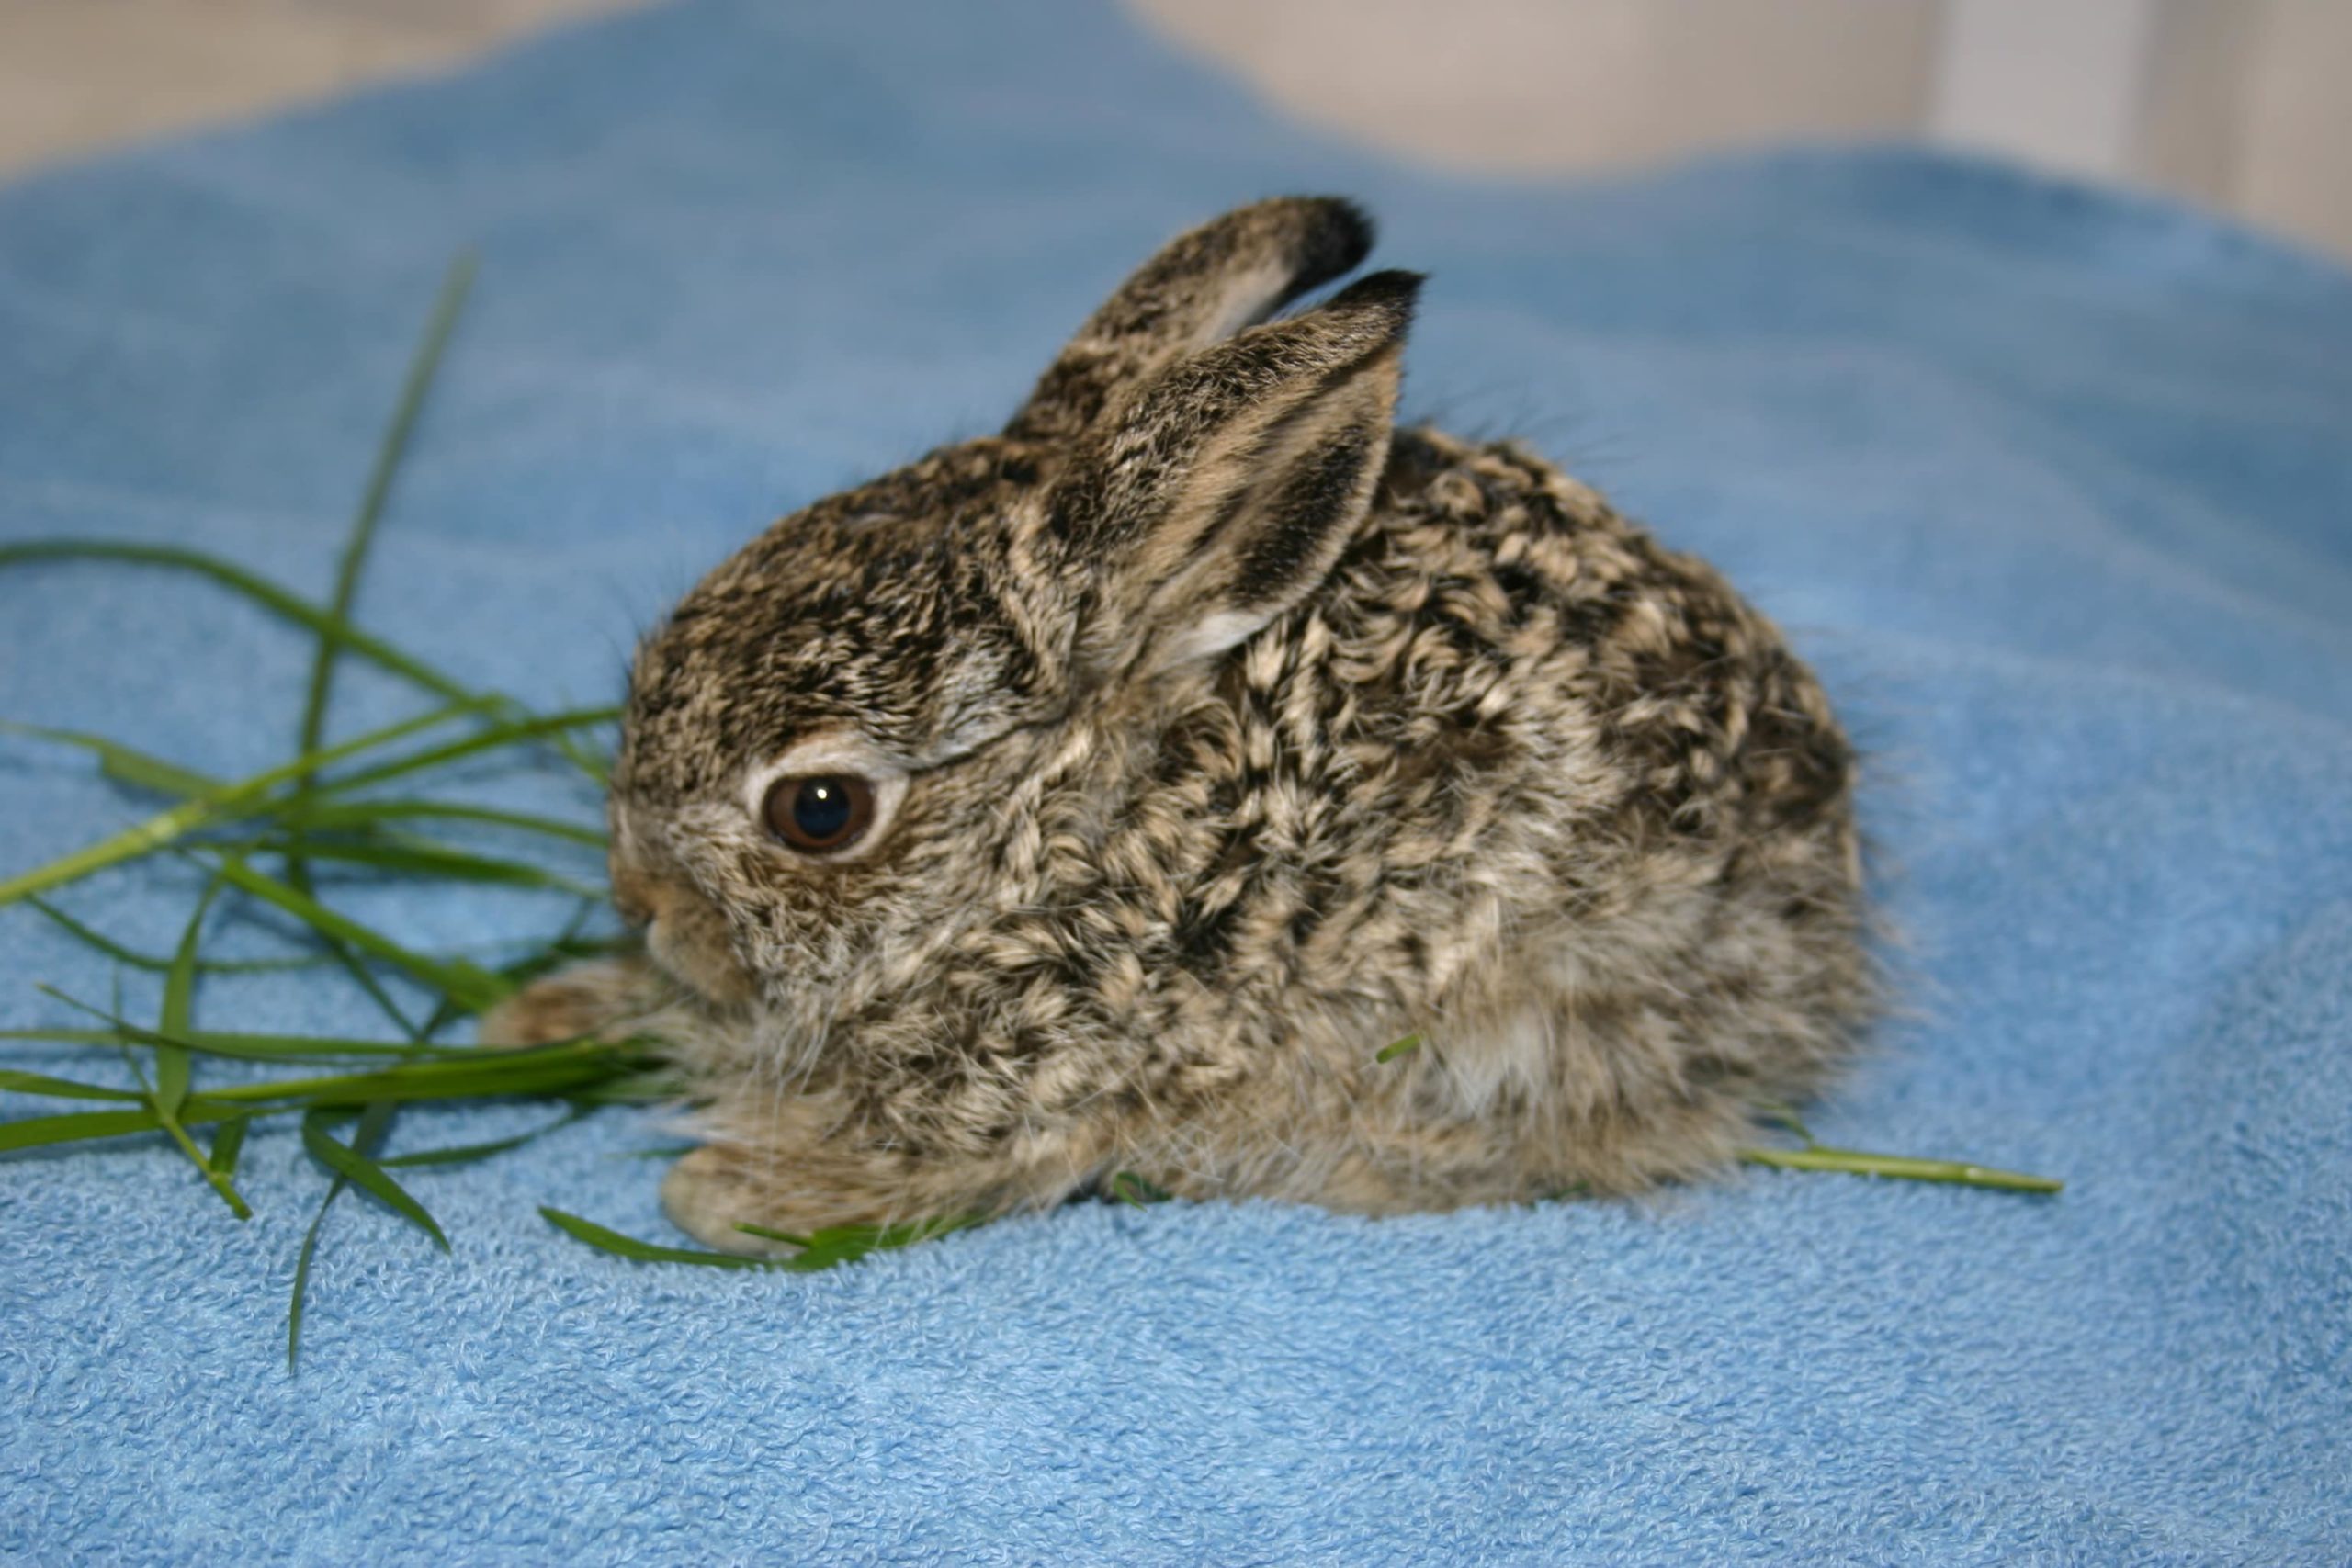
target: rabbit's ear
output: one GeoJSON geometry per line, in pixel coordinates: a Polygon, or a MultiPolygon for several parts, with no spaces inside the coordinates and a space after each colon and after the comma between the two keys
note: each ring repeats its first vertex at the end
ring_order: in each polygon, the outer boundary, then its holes
{"type": "Polygon", "coordinates": [[[1362,210],[1342,198],[1286,197],[1238,209],[1179,237],[1161,249],[1094,312],[1048,368],[1004,434],[1023,440],[1067,440],[1084,434],[1118,395],[1179,358],[1213,345],[1362,262],[1373,242],[1373,225],[1362,210]]]}
{"type": "Polygon", "coordinates": [[[1080,671],[1098,680],[1126,670],[1146,673],[1224,652],[1301,600],[1324,579],[1368,508],[1386,462],[1399,384],[1401,349],[1420,276],[1387,271],[1365,278],[1312,312],[1258,327],[1170,367],[1121,405],[1109,424],[1084,443],[1048,496],[1040,544],[1075,587],[1074,657],[1080,671]]]}

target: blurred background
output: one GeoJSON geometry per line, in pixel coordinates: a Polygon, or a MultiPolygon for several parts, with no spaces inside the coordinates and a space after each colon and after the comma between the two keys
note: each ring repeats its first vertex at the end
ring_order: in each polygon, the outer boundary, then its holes
{"type": "MultiPolygon", "coordinates": [[[[2055,170],[2158,189],[2352,257],[2352,0],[1123,0],[1163,37],[1224,68],[1303,121],[1407,157],[1460,171],[1536,176],[1623,168],[1713,150],[1806,139],[1909,138],[2000,152],[2055,170]]],[[[454,62],[529,31],[639,0],[0,0],[0,175],[160,132],[220,120],[454,62]]]]}

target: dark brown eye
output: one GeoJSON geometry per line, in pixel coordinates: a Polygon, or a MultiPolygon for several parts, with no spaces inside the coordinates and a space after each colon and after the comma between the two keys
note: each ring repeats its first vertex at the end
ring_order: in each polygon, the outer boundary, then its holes
{"type": "Polygon", "coordinates": [[[869,781],[851,775],[828,774],[780,778],[767,788],[762,811],[768,828],[788,845],[808,853],[824,853],[845,849],[862,836],[874,818],[875,792],[869,781]]]}

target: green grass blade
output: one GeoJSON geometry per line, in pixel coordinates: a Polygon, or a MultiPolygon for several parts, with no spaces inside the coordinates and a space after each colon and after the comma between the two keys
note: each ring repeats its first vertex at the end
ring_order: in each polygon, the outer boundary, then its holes
{"type": "Polygon", "coordinates": [[[92,733],[0,720],[0,733],[14,733],[81,748],[98,756],[102,775],[134,787],[184,798],[219,789],[220,781],[92,733]]]}
{"type": "MultiPolygon", "coordinates": [[[[533,980],[578,960],[610,956],[641,946],[639,939],[626,936],[592,939],[578,938],[577,932],[605,904],[601,894],[596,899],[584,899],[562,931],[542,949],[497,966],[494,973],[517,991],[533,980]]],[[[463,1015],[448,1006],[446,999],[427,1025],[429,1034],[463,1015]]]]}
{"type": "Polygon", "coordinates": [[[111,1048],[126,1046],[176,1046],[196,1054],[271,1063],[345,1058],[364,1061],[384,1058],[472,1057],[480,1054],[477,1047],[373,1042],[338,1038],[192,1031],[182,1036],[164,1037],[54,991],[49,992],[107,1021],[107,1029],[32,1028],[0,1030],[0,1041],[19,1041],[111,1048]]]}
{"type": "MultiPolygon", "coordinates": [[[[207,885],[187,921],[164,980],[157,1032],[167,1037],[183,1037],[192,1030],[192,1005],[199,933],[204,920],[222,885],[217,877],[207,885]]],[[[187,1097],[191,1068],[190,1055],[185,1046],[174,1044],[154,1047],[157,1110],[167,1121],[174,1117],[187,1097]]]]}
{"type": "Polygon", "coordinates": [[[805,1249],[816,1245],[811,1236],[760,1225],[746,1222],[738,1224],[734,1228],[741,1233],[805,1249]]]}
{"type": "MultiPolygon", "coordinates": [[[[304,1236],[298,1254],[288,1308],[288,1367],[289,1377],[296,1371],[310,1269],[324,1219],[334,1202],[349,1184],[347,1179],[339,1174],[333,1179],[304,1236]]],[[[364,1154],[372,1154],[387,1132],[394,1109],[389,1105],[370,1105],[363,1111],[350,1147],[364,1154]]]]}
{"type": "Polygon", "coordinates": [[[776,1266],[796,1272],[818,1271],[858,1259],[873,1252],[905,1247],[983,1223],[981,1216],[959,1216],[885,1225],[854,1224],[822,1228],[803,1236],[747,1223],[736,1224],[737,1231],[801,1248],[796,1257],[776,1260],[776,1266]]]}
{"type": "MultiPolygon", "coordinates": [[[[80,941],[117,963],[146,972],[161,974],[170,969],[172,958],[131,950],[70,916],[46,900],[33,896],[23,902],[80,941]]],[[[322,954],[296,957],[239,961],[198,960],[195,968],[199,975],[271,973],[318,967],[328,961],[322,954]]]]}
{"type": "Polygon", "coordinates": [[[548,1123],[518,1135],[488,1142],[418,1151],[378,1161],[386,1169],[418,1168],[441,1168],[476,1163],[525,1145],[540,1137],[581,1120],[587,1113],[576,1109],[548,1123]]]}
{"type": "MultiPolygon", "coordinates": [[[[140,1107],[118,1111],[91,1111],[0,1122],[0,1153],[64,1142],[92,1141],[164,1131],[163,1124],[142,1093],[140,1107]]],[[[276,1113],[283,1108],[266,1107],[257,1111],[246,1106],[221,1101],[208,1094],[191,1097],[179,1118],[183,1127],[216,1122],[232,1117],[276,1113]]]]}
{"type": "Polygon", "coordinates": [[[239,1221],[249,1221],[253,1216],[252,1209],[234,1186],[228,1172],[218,1168],[204,1151],[198,1149],[177,1113],[164,1114],[159,1111],[158,1119],[163,1129],[181,1149],[209,1186],[214,1190],[239,1221]]]}
{"type": "Polygon", "coordinates": [[[1122,1201],[1139,1208],[1171,1201],[1172,1195],[1164,1189],[1134,1172],[1123,1170],[1115,1174],[1109,1184],[1112,1194],[1122,1201]]]}
{"type": "Polygon", "coordinates": [[[45,562],[98,560],[155,567],[201,575],[251,600],[279,615],[334,639],[338,647],[444,699],[470,703],[491,701],[488,694],[477,694],[427,664],[335,617],[285,588],[225,559],[194,549],[140,542],[67,538],[32,540],[0,547],[0,568],[45,562]]]}
{"type": "MultiPolygon", "coordinates": [[[[340,967],[394,1028],[413,1043],[423,1043],[427,1032],[409,1017],[345,941],[314,927],[311,933],[322,945],[325,960],[340,967]]],[[[308,898],[313,894],[307,863],[294,855],[286,861],[287,883],[299,895],[308,898]]]]}
{"type": "Polygon", "coordinates": [[[372,829],[386,821],[408,819],[441,819],[507,828],[601,849],[607,844],[607,835],[600,829],[544,816],[435,800],[369,798],[342,803],[311,803],[274,812],[271,822],[289,831],[303,833],[372,829]]]}
{"type": "Polygon", "coordinates": [[[477,704],[453,704],[293,761],[196,798],[187,800],[128,829],[0,883],[0,908],[171,845],[214,823],[248,814],[267,792],[295,776],[475,710],[477,704]]]}
{"type": "Polygon", "coordinates": [[[2064,1190],[2063,1180],[1960,1162],[1916,1158],[1813,1145],[1793,1151],[1756,1147],[1740,1150],[1737,1156],[1743,1163],[1790,1169],[1835,1172],[2032,1193],[2053,1194],[2064,1190]]]}
{"type": "MultiPolygon", "coordinates": [[[[252,1212],[225,1172],[219,1170],[195,1145],[181,1119],[185,1103],[166,1103],[125,1046],[122,1054],[142,1090],[150,1125],[165,1133],[241,1222],[252,1219],[252,1212]]],[[[147,1130],[141,1125],[107,1124],[103,1119],[108,1113],[87,1113],[79,1117],[40,1119],[50,1123],[49,1133],[79,1123],[80,1130],[66,1137],[43,1141],[85,1141],[89,1138],[119,1135],[124,1132],[147,1130]]],[[[119,1022],[120,987],[118,974],[113,989],[116,1021],[119,1022]]],[[[186,1102],[186,1085],[184,1077],[176,1092],[178,1101],[186,1102]]],[[[73,1005],[95,1011],[75,1001],[73,1005]]]]}
{"type": "Polygon", "coordinates": [[[306,1230],[298,1253],[290,1293],[288,1321],[288,1370],[289,1377],[297,1371],[308,1280],[322,1227],[331,1207],[348,1184],[338,1176],[330,1185],[306,1230]]]}
{"type": "Polygon", "coordinates": [[[1422,1044],[1422,1038],[1418,1032],[1406,1036],[1384,1047],[1374,1055],[1375,1063],[1385,1064],[1416,1050],[1422,1044]]]}
{"type": "Polygon", "coordinates": [[[1816,1141],[1812,1132],[1792,1106],[1779,1100],[1758,1101],[1756,1107],[1758,1113],[1768,1122],[1779,1125],[1800,1140],[1806,1146],[1816,1146],[1816,1141]]]}
{"type": "Polygon", "coordinates": [[[689,1087],[673,1074],[650,1070],[615,1074],[565,1092],[563,1097],[576,1106],[592,1107],[609,1105],[658,1105],[675,1102],[689,1096],[689,1087]]]}
{"type": "Polygon", "coordinates": [[[341,966],[354,982],[369,998],[390,1023],[413,1043],[424,1043],[427,1036],[424,1028],[412,1020],[368,971],[364,963],[344,944],[331,938],[322,937],[331,961],[341,966]]]}
{"type": "Polygon", "coordinates": [[[327,1132],[323,1114],[315,1109],[303,1117],[302,1134],[306,1149],[331,1171],[372,1195],[426,1233],[446,1253],[449,1248],[446,1235],[428,1212],[372,1158],[336,1140],[327,1132]]]}
{"type": "MultiPolygon", "coordinates": [[[[460,254],[450,265],[420,344],[408,369],[392,419],[382,439],[342,553],[327,614],[337,620],[347,621],[374,532],[425,394],[471,282],[475,264],[470,254],[460,254]]],[[[314,752],[322,743],[338,644],[322,631],[319,636],[295,748],[299,755],[314,752]]],[[[413,1038],[423,1038],[420,1031],[345,943],[334,936],[322,936],[328,952],[395,1026],[413,1038]]],[[[308,861],[299,845],[286,855],[285,876],[289,886],[306,896],[313,891],[308,861]]],[[[292,781],[292,798],[298,805],[311,798],[316,773],[304,772],[292,781]]]]}
{"type": "Polygon", "coordinates": [[[368,750],[386,746],[436,727],[489,711],[483,699],[468,699],[444,705],[300,756],[225,787],[212,798],[247,802],[307,773],[314,773],[368,750]]]}
{"type": "Polygon", "coordinates": [[[305,1233],[298,1253],[291,1289],[288,1322],[288,1370],[290,1377],[297,1370],[309,1275],[322,1224],[334,1201],[348,1184],[339,1176],[331,1183],[305,1233]]]}
{"type": "MultiPolygon", "coordinates": [[[[321,636],[341,650],[358,656],[428,692],[449,700],[499,709],[510,715],[528,714],[526,705],[496,693],[476,692],[416,658],[365,632],[282,586],[224,558],[190,548],[139,541],[50,538],[0,545],[0,568],[51,562],[98,561],[156,567],[202,576],[321,636]]],[[[593,759],[572,753],[567,746],[567,754],[593,779],[602,784],[605,770],[593,759]]]]}
{"type": "Polygon", "coordinates": [[[43,1074],[14,1070],[0,1070],[0,1090],[43,1097],[119,1101],[144,1104],[147,1096],[137,1092],[92,1085],[43,1074]]]}
{"type": "Polygon", "coordinates": [[[565,735],[571,731],[615,722],[621,714],[616,707],[601,707],[571,710],[504,721],[463,739],[444,744],[326,782],[321,791],[339,795],[382,782],[443,765],[499,748],[565,735]]]}
{"type": "MultiPolygon", "coordinates": [[[[406,373],[390,423],[384,433],[343,550],[326,614],[333,621],[346,623],[379,520],[419,413],[473,280],[477,263],[471,253],[461,253],[449,265],[422,337],[406,373]]],[[[338,642],[322,627],[299,731],[298,753],[316,751],[322,739],[338,642]]],[[[298,783],[298,794],[306,791],[306,780],[298,783]]]]}
{"type": "MultiPolygon", "coordinates": [[[[127,1047],[122,1052],[136,1078],[146,1090],[145,1098],[160,1127],[241,1222],[252,1219],[252,1211],[226,1176],[214,1168],[204,1152],[198,1149],[179,1116],[187,1095],[184,1072],[174,1100],[169,1101],[148,1079],[127,1047]]],[[[158,1050],[159,1062],[175,1059],[173,1053],[158,1050]]],[[[114,1007],[120,1009],[119,985],[115,989],[114,1007]]],[[[184,1052],[175,1058],[185,1063],[184,1052]]]]}
{"type": "MultiPolygon", "coordinates": [[[[43,984],[38,990],[108,1025],[104,1029],[44,1026],[0,1030],[0,1041],[40,1042],[117,1049],[126,1046],[178,1046],[196,1053],[269,1062],[354,1057],[363,1059],[393,1058],[401,1064],[393,1072],[450,1074],[469,1080],[524,1076],[546,1081],[548,1093],[571,1094],[583,1085],[632,1081],[648,1074],[658,1063],[652,1049],[638,1042],[587,1039],[515,1049],[486,1050],[476,1045],[378,1042],[344,1038],[195,1031],[176,1036],[160,1034],[43,984]]],[[[240,1085],[207,1091],[209,1098],[281,1098],[287,1080],[273,1084],[240,1085]]],[[[322,1085],[344,1087],[362,1079],[297,1079],[294,1089],[322,1085]]],[[[381,1069],[364,1076],[367,1084],[386,1083],[386,1074],[381,1069]]],[[[676,1098],[672,1089],[647,1098],[676,1098]]]]}
{"type": "Polygon", "coordinates": [[[214,1134],[208,1162],[213,1169],[224,1177],[233,1177],[252,1119],[248,1114],[228,1117],[220,1123],[214,1134]]]}
{"type": "Polygon", "coordinates": [[[561,753],[600,790],[608,788],[610,784],[610,769],[601,758],[583,750],[580,741],[572,736],[565,735],[556,738],[554,744],[561,753]]]}
{"type": "Polygon", "coordinates": [[[578,931],[605,906],[602,893],[595,899],[583,899],[561,932],[543,948],[500,965],[496,972],[517,987],[578,960],[610,957],[641,949],[642,938],[628,934],[594,938],[581,938],[578,931]]]}
{"type": "Polygon", "coordinates": [[[730,1269],[761,1269],[776,1267],[773,1261],[718,1252],[654,1245],[619,1233],[552,1207],[541,1205],[538,1212],[546,1220],[574,1238],[608,1254],[638,1261],[683,1263],[730,1269]]]}
{"type": "Polygon", "coordinates": [[[584,897],[598,896],[599,888],[527,863],[477,853],[404,835],[387,842],[304,837],[207,841],[206,848],[238,853],[283,853],[291,861],[325,861],[463,883],[537,888],[584,897]]]}
{"type": "Polygon", "coordinates": [[[569,1097],[641,1072],[644,1059],[628,1049],[594,1043],[513,1051],[471,1049],[410,1061],[381,1070],[214,1087],[204,1093],[208,1105],[232,1106],[285,1102],[328,1108],[356,1108],[378,1101],[472,1100],[509,1096],[569,1097]]]}
{"type": "MultiPolygon", "coordinates": [[[[327,617],[345,625],[371,539],[428,387],[473,282],[473,255],[453,260],[401,393],[344,547],[327,617]]],[[[315,1109],[302,1119],[303,1145],[337,1174],[311,1221],[294,1266],[294,1294],[287,1306],[287,1374],[301,1356],[301,1317],[322,1224],[345,1186],[355,1181],[424,1229],[447,1252],[450,1243],[421,1204],[369,1160],[394,1116],[391,1102],[379,1100],[367,1107],[349,1145],[335,1142],[315,1109]]],[[[296,749],[307,756],[315,751],[327,722],[327,700],[340,644],[322,626],[296,749]]],[[[421,1043],[424,1037],[350,953],[348,931],[331,931],[310,919],[333,955],[403,1033],[421,1043]]],[[[311,872],[300,852],[287,855],[287,894],[324,916],[324,906],[311,898],[311,872]]],[[[307,807],[318,771],[308,769],[294,776],[294,805],[307,807]]]]}
{"type": "Polygon", "coordinates": [[[152,1108],[144,1106],[131,1111],[78,1112],[0,1122],[0,1154],[55,1144],[107,1138],[161,1130],[162,1122],[152,1108]]]}
{"type": "Polygon", "coordinates": [[[323,935],[338,940],[399,968],[471,1011],[485,1010],[512,989],[503,979],[464,960],[437,960],[413,951],[247,864],[233,853],[222,852],[216,859],[221,875],[232,885],[298,918],[323,935]]]}

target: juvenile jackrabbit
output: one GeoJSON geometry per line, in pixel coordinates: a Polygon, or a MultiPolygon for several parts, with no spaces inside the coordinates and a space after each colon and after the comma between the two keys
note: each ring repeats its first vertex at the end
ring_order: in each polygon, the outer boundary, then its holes
{"type": "Polygon", "coordinates": [[[1871,1002],[1847,742],[1809,671],[1709,567],[1666,549],[1534,455],[1391,425],[1418,276],[1384,271],[1289,319],[1271,312],[1363,260],[1370,224],[1341,200],[1282,198],[1237,210],[1169,243],[1085,323],[1001,436],[961,444],[780,521],[698,585],[638,653],[610,802],[616,901],[647,930],[648,958],[579,969],[532,987],[484,1023],[496,1043],[641,1031],[663,1040],[696,1089],[707,1145],[677,1164],[663,1190],[674,1220],[715,1247],[757,1250],[738,1221],[788,1230],[1049,1204],[1123,1169],[1187,1196],[1261,1194],[1376,1213],[1632,1188],[1714,1168],[1747,1134],[1758,1102],[1801,1098],[1849,1053],[1871,1002]]]}

